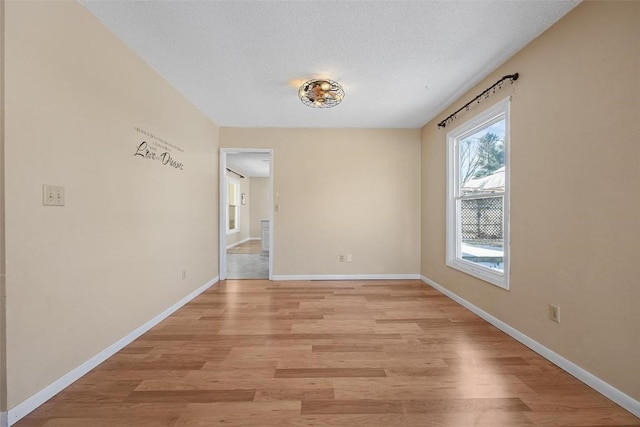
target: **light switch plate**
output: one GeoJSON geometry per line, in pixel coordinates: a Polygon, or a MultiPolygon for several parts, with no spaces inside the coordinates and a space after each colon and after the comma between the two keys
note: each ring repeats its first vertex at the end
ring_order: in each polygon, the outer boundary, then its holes
{"type": "Polygon", "coordinates": [[[48,185],[44,184],[43,187],[43,206],[64,206],[65,202],[65,196],[64,187],[60,186],[48,185]]]}

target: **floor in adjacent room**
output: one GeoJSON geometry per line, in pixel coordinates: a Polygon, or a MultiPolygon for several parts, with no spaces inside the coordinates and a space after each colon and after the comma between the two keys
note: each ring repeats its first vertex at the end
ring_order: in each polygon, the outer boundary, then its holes
{"type": "Polygon", "coordinates": [[[272,282],[265,280],[227,280],[215,285],[16,424],[17,427],[210,426],[455,426],[515,427],[520,426],[640,426],[640,420],[447,297],[419,281],[272,282]]]}
{"type": "Polygon", "coordinates": [[[261,253],[261,240],[249,240],[231,248],[227,249],[227,267],[226,274],[229,279],[269,279],[269,255],[261,253]]]}

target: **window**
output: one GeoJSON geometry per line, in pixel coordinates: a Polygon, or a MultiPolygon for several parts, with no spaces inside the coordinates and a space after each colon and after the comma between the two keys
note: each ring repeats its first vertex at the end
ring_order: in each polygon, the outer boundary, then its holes
{"type": "Polygon", "coordinates": [[[239,232],[239,199],[240,187],[239,182],[232,179],[228,178],[228,190],[227,217],[228,221],[227,228],[227,234],[239,232]]]}
{"type": "Polygon", "coordinates": [[[508,290],[508,251],[509,163],[508,159],[509,137],[509,97],[447,134],[448,160],[447,265],[508,290]]]}

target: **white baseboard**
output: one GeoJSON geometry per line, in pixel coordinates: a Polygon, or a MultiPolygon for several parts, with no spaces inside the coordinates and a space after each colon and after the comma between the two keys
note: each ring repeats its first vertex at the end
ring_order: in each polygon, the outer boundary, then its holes
{"type": "Polygon", "coordinates": [[[400,280],[419,279],[422,277],[418,274],[358,274],[354,275],[273,275],[272,280],[277,281],[289,281],[298,280],[302,281],[309,280],[327,281],[350,280],[400,280]]]}
{"type": "MultiPolygon", "coordinates": [[[[218,276],[211,280],[144,324],[128,334],[102,351],[24,401],[8,411],[8,425],[12,425],[44,403],[58,393],[140,336],[169,316],[193,299],[219,281],[218,276]]],[[[4,427],[1,423],[0,427],[4,427]]]]}
{"type": "Polygon", "coordinates": [[[421,280],[471,311],[491,324],[531,349],[573,376],[622,407],[636,416],[640,417],[640,401],[636,400],[558,354],[512,327],[503,322],[425,276],[421,276],[421,280]]]}
{"type": "Polygon", "coordinates": [[[7,412],[0,412],[0,427],[8,427],[8,421],[7,412]]]}

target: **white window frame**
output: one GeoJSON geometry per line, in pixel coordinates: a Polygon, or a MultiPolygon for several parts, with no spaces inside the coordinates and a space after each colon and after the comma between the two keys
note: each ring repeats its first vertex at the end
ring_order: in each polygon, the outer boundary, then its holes
{"type": "Polygon", "coordinates": [[[447,266],[458,270],[505,289],[509,290],[509,226],[510,162],[509,158],[510,144],[510,96],[447,133],[447,185],[448,189],[447,212],[447,257],[446,262],[447,266]],[[501,120],[503,117],[505,121],[505,193],[492,194],[491,197],[503,195],[503,268],[502,272],[463,259],[461,255],[461,241],[458,237],[461,226],[459,211],[460,200],[482,198],[482,196],[460,196],[459,191],[459,141],[483,128],[501,120]]]}

